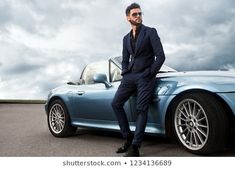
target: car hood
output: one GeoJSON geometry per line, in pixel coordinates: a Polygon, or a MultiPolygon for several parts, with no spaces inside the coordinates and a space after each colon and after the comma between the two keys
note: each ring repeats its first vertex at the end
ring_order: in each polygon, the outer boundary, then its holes
{"type": "Polygon", "coordinates": [[[178,72],[162,73],[157,76],[157,77],[166,78],[176,78],[174,77],[185,79],[183,80],[187,80],[189,78],[190,80],[194,80],[198,81],[201,79],[205,80],[203,81],[221,82],[226,83],[226,82],[230,82],[235,83],[235,72],[231,71],[189,71],[187,72],[178,72]]]}
{"type": "Polygon", "coordinates": [[[173,84],[174,88],[176,89],[184,87],[184,90],[187,90],[187,88],[203,89],[208,90],[215,92],[235,92],[235,72],[233,71],[190,71],[186,72],[177,72],[161,73],[157,75],[157,79],[161,82],[162,85],[173,84]]]}
{"type": "Polygon", "coordinates": [[[235,78],[235,71],[187,71],[183,72],[173,72],[161,73],[157,76],[161,77],[165,77],[180,76],[184,76],[182,77],[188,76],[193,77],[197,76],[198,78],[198,76],[203,77],[222,77],[235,78]]]}

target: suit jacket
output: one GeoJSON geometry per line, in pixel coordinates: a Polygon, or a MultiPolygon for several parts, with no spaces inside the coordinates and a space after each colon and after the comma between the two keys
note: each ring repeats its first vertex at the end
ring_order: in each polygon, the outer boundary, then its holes
{"type": "Polygon", "coordinates": [[[122,75],[123,75],[131,71],[132,72],[141,72],[146,71],[148,75],[154,76],[157,74],[165,60],[165,56],[161,42],[159,37],[155,28],[151,28],[144,25],[142,25],[141,29],[138,36],[136,43],[136,47],[135,52],[133,50],[131,46],[131,38],[130,31],[123,39],[123,45],[122,58],[123,56],[122,65],[122,75]]]}

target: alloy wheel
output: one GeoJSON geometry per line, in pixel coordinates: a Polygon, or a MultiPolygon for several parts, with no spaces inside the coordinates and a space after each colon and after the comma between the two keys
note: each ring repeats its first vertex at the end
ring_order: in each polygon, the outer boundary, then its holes
{"type": "Polygon", "coordinates": [[[52,131],[57,134],[61,133],[64,128],[65,124],[65,112],[63,108],[60,104],[57,103],[53,105],[50,110],[49,115],[49,124],[52,131]]]}
{"type": "Polygon", "coordinates": [[[203,148],[207,141],[209,136],[209,124],[207,116],[204,109],[203,108],[198,102],[193,99],[183,99],[178,105],[175,111],[174,122],[176,133],[179,139],[183,145],[187,148],[191,150],[199,150],[203,148]]]}

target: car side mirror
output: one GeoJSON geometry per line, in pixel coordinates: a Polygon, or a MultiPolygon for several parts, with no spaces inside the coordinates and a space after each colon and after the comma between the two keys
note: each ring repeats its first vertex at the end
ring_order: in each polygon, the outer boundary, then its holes
{"type": "Polygon", "coordinates": [[[107,80],[107,76],[104,74],[95,74],[93,77],[94,82],[97,83],[104,83],[107,88],[113,87],[112,86],[107,80]]]}

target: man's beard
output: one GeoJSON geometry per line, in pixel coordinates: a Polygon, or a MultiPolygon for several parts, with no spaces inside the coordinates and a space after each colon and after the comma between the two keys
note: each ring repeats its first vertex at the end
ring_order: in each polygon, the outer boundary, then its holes
{"type": "Polygon", "coordinates": [[[141,20],[140,18],[141,22],[137,22],[132,20],[129,21],[132,25],[137,26],[138,26],[142,24],[142,18],[141,20]]]}

